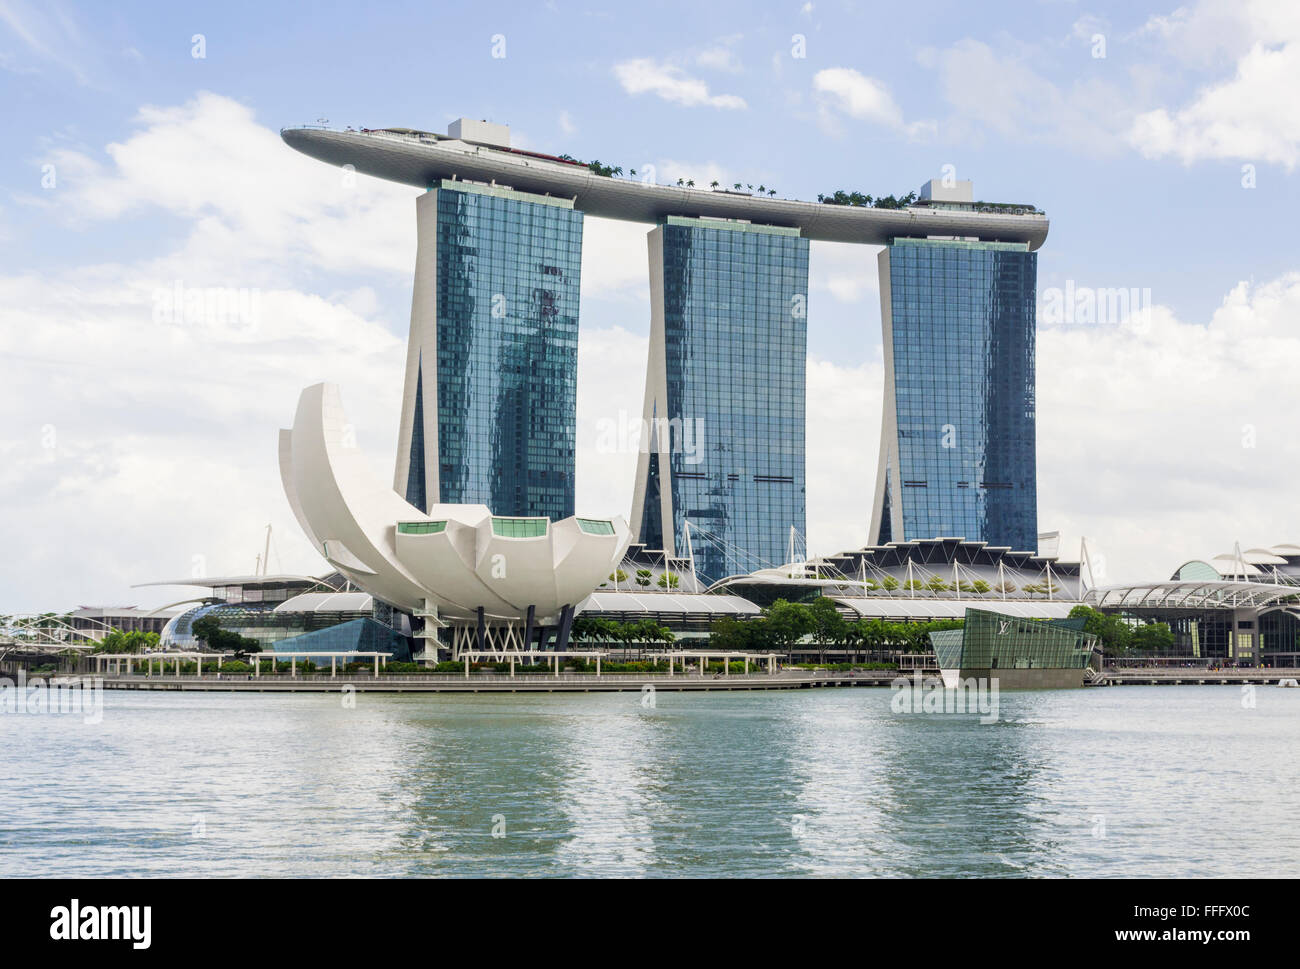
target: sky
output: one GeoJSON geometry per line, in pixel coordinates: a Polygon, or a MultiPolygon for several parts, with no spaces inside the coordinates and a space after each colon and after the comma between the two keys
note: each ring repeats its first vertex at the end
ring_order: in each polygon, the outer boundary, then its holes
{"type": "MultiPolygon", "coordinates": [[[[770,3],[318,3],[109,4],[0,0],[0,415],[0,612],[58,611],[82,605],[165,605],[195,590],[134,585],[196,575],[251,574],[271,525],[270,571],[320,574],[328,568],[295,524],[279,483],[275,443],[305,385],[335,381],[377,476],[392,477],[415,249],[414,189],[344,172],[289,150],[277,131],[304,123],[441,130],[460,115],[508,124],[515,146],[655,172],[656,180],[763,184],[792,199],[838,190],[900,195],[946,173],[973,180],[976,199],[1036,203],[1052,220],[1039,260],[1038,397],[1039,530],[1062,532],[1062,556],[1074,560],[1085,537],[1099,583],[1164,580],[1187,559],[1300,540],[1292,488],[1300,472],[1294,426],[1300,358],[1300,5],[1288,0],[1206,0],[1184,4],[1067,2],[770,3]],[[193,293],[230,300],[209,314],[185,309],[193,293]],[[1128,310],[1103,298],[1118,289],[1135,295],[1128,310]]],[[[875,248],[812,242],[809,264],[808,550],[824,555],[865,544],[879,443],[883,374],[875,248]]],[[[636,454],[597,446],[611,423],[640,416],[649,320],[646,225],[586,219],[578,376],[577,511],[592,516],[629,515],[636,454]]]]}

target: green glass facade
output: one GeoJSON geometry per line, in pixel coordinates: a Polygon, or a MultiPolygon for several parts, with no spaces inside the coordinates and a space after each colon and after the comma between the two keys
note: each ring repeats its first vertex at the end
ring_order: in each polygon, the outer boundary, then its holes
{"type": "Polygon", "coordinates": [[[1034,620],[1017,618],[983,610],[966,609],[964,628],[931,632],[929,636],[940,668],[949,670],[1082,669],[1086,667],[1096,645],[1096,636],[1082,631],[1082,620],[1034,620]]]}
{"type": "Polygon", "coordinates": [[[532,538],[546,536],[549,523],[544,519],[514,518],[492,518],[492,524],[493,532],[496,536],[518,538],[532,538]]]}
{"type": "Polygon", "coordinates": [[[398,533],[412,535],[435,534],[445,532],[447,521],[418,522],[398,522],[397,527],[398,533]]]}

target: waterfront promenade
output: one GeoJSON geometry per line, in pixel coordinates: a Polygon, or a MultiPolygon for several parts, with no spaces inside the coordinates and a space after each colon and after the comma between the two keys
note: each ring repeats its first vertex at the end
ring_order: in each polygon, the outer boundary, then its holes
{"type": "Polygon", "coordinates": [[[1137,668],[1109,667],[1095,677],[1090,685],[1214,685],[1247,684],[1275,685],[1284,680],[1294,680],[1300,682],[1300,668],[1230,668],[1210,670],[1203,668],[1137,668]]]}
{"type": "Polygon", "coordinates": [[[784,670],[775,672],[715,674],[615,673],[546,673],[512,676],[502,673],[474,672],[467,676],[460,674],[397,674],[345,673],[278,674],[215,674],[150,675],[141,673],[102,676],[103,686],[108,689],[223,692],[337,692],[347,688],[358,692],[507,693],[544,692],[641,692],[651,688],[657,691],[733,691],[778,690],[849,686],[887,686],[899,675],[898,671],[866,671],[784,670]]]}
{"type": "MultiPolygon", "coordinates": [[[[346,689],[358,692],[487,693],[585,692],[694,691],[738,691],[806,689],[832,687],[888,687],[899,677],[911,679],[914,671],[860,670],[847,671],[784,669],[773,672],[686,674],[645,673],[545,673],[517,675],[490,672],[418,674],[326,673],[275,674],[215,673],[151,674],[140,672],[102,676],[102,684],[106,689],[205,692],[335,692],[346,689]]],[[[1153,669],[1116,667],[1093,675],[1084,686],[1219,685],[1249,684],[1275,685],[1284,680],[1300,681],[1300,669],[1153,669]]],[[[938,677],[938,670],[921,671],[927,679],[938,677]]]]}

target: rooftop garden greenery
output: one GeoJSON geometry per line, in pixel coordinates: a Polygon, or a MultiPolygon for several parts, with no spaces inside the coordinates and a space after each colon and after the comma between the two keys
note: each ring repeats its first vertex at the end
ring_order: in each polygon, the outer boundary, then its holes
{"type": "Polygon", "coordinates": [[[910,192],[905,195],[897,197],[893,195],[877,197],[857,192],[847,192],[843,190],[837,190],[829,195],[819,193],[817,197],[818,202],[835,205],[842,205],[888,209],[900,209],[917,202],[917,196],[915,192],[910,192]]]}
{"type": "MultiPolygon", "coordinates": [[[[905,195],[876,197],[854,191],[837,190],[830,194],[818,194],[817,198],[818,202],[825,204],[888,209],[899,209],[918,204],[925,205],[932,204],[931,200],[921,200],[914,191],[905,195]]],[[[972,211],[990,213],[1017,214],[1045,214],[1033,204],[976,201],[972,203],[966,203],[972,211]]],[[[945,203],[939,199],[939,205],[960,203],[945,203]]]]}
{"type": "MultiPolygon", "coordinates": [[[[618,177],[624,175],[624,167],[615,165],[608,165],[598,160],[582,161],[568,154],[562,154],[555,157],[567,162],[584,166],[597,175],[605,177],[618,177]]],[[[735,182],[730,191],[749,194],[755,194],[755,186],[750,183],[735,182]]],[[[776,190],[761,183],[757,188],[757,195],[762,196],[775,197],[776,190]]],[[[679,187],[695,188],[697,184],[693,178],[683,177],[677,179],[675,184],[679,187]]],[[[709,185],[714,191],[729,191],[722,188],[719,181],[715,179],[709,185]]],[[[631,167],[626,173],[633,178],[637,177],[637,170],[631,167]]]]}

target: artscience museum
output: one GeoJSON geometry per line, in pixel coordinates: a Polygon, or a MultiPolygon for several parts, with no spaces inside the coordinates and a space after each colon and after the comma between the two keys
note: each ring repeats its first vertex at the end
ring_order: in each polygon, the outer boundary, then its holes
{"type": "Polygon", "coordinates": [[[432,504],[426,512],[412,505],[373,475],[360,452],[344,435],[348,424],[337,387],[321,383],[302,391],[292,430],[280,431],[280,467],[285,493],[301,527],[328,562],[357,586],[423,622],[416,636],[454,649],[498,647],[528,650],[544,627],[558,626],[557,649],[565,649],[576,608],[619,564],[630,541],[624,518],[497,517],[483,504],[432,504]]]}

